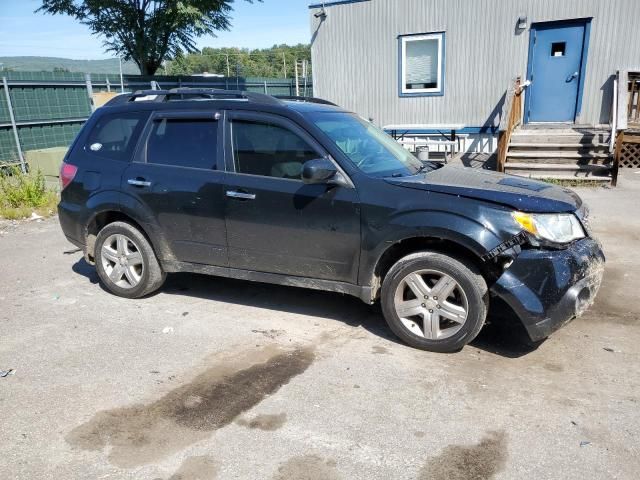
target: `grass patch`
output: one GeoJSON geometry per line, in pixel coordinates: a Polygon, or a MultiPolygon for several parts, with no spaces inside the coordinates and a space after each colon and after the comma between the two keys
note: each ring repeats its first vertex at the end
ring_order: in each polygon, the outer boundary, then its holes
{"type": "Polygon", "coordinates": [[[57,192],[46,187],[44,175],[39,171],[24,174],[17,166],[0,172],[0,218],[9,219],[15,219],[28,218],[34,213],[44,217],[54,214],[59,198],[57,192]]]}

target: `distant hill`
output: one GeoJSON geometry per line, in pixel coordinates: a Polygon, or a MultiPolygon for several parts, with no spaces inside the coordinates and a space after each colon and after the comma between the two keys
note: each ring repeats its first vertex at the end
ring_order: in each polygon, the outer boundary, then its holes
{"type": "MultiPolygon", "coordinates": [[[[88,60],[80,60],[52,57],[24,56],[18,56],[14,57],[0,57],[0,62],[3,68],[10,69],[16,71],[53,71],[57,69],[67,70],[71,72],[98,73],[119,73],[119,64],[118,59],[88,60]]],[[[139,74],[139,68],[132,62],[123,63],[123,74],[139,74]]]]}

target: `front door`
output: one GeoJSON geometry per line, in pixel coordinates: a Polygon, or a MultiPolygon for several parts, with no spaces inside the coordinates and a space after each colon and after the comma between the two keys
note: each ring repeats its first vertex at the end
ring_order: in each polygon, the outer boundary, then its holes
{"type": "Polygon", "coordinates": [[[283,117],[258,113],[228,112],[226,162],[228,171],[225,191],[227,208],[226,219],[229,253],[229,266],[238,269],[356,283],[360,248],[360,210],[356,188],[335,185],[302,183],[301,176],[303,162],[326,155],[321,146],[301,128],[283,117]]]}
{"type": "Polygon", "coordinates": [[[531,30],[529,72],[528,78],[531,82],[527,95],[525,122],[574,122],[576,116],[582,83],[581,78],[586,58],[585,46],[587,31],[587,22],[578,21],[563,23],[554,22],[533,24],[531,30]]]}

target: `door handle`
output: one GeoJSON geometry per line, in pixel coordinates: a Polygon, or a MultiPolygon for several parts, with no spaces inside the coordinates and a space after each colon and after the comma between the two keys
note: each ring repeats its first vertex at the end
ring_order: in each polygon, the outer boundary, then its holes
{"type": "Polygon", "coordinates": [[[256,196],[255,194],[247,193],[248,192],[234,191],[230,190],[226,192],[226,196],[232,198],[244,200],[253,200],[257,197],[256,196]]]}
{"type": "Polygon", "coordinates": [[[135,179],[128,179],[127,183],[130,185],[141,187],[150,187],[152,182],[148,181],[144,180],[144,179],[137,178],[135,179]]]}
{"type": "Polygon", "coordinates": [[[579,74],[580,73],[576,71],[568,77],[566,81],[567,83],[572,81],[574,79],[578,77],[579,74]]]}

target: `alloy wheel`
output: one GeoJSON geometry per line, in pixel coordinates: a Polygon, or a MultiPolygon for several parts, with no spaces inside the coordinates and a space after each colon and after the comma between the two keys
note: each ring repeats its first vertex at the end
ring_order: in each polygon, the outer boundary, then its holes
{"type": "Polygon", "coordinates": [[[461,330],[467,319],[469,310],[467,296],[458,282],[451,276],[436,270],[418,270],[405,276],[399,283],[394,296],[394,304],[396,312],[404,327],[413,334],[429,340],[441,340],[451,337],[461,330]]]}
{"type": "Polygon", "coordinates": [[[104,271],[112,283],[118,287],[128,289],[136,287],[141,281],[144,271],[144,261],[140,250],[135,242],[125,235],[121,234],[114,234],[107,237],[102,246],[100,254],[102,264],[104,271]]]}

